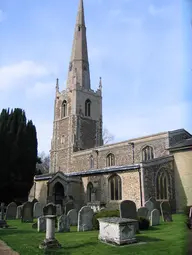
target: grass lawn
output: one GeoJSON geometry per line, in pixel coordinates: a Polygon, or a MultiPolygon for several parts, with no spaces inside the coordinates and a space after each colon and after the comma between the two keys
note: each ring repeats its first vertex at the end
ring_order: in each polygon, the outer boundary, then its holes
{"type": "Polygon", "coordinates": [[[39,233],[30,226],[33,224],[26,223],[22,223],[18,220],[8,221],[8,223],[11,227],[15,227],[18,229],[0,229],[0,239],[4,241],[16,251],[20,253],[20,255],[39,255],[44,254],[55,255],[59,254],[66,255],[74,254],[73,255],[87,254],[96,255],[120,255],[118,254],[127,255],[144,255],[173,254],[171,255],[180,254],[178,255],[186,254],[187,238],[187,231],[184,223],[185,219],[184,215],[173,215],[173,222],[169,223],[161,223],[161,225],[149,229],[151,230],[143,231],[137,235],[137,239],[147,244],[133,245],[121,247],[116,247],[101,243],[98,239],[98,231],[82,232],[76,232],[76,228],[73,227],[69,233],[56,233],[56,237],[63,247],[59,250],[46,253],[43,251],[39,250],[38,246],[45,237],[45,233],[39,233]]]}

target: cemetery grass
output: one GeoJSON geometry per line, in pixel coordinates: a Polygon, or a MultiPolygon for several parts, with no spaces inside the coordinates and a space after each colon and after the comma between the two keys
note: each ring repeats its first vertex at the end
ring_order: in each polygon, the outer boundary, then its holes
{"type": "Polygon", "coordinates": [[[0,239],[7,243],[10,247],[21,255],[40,255],[44,254],[55,255],[78,255],[82,254],[103,255],[115,255],[120,254],[125,255],[129,254],[134,255],[144,255],[173,254],[171,255],[180,254],[186,254],[187,238],[187,230],[185,224],[185,215],[177,215],[173,215],[173,222],[167,223],[161,222],[161,225],[153,227],[146,231],[142,231],[137,235],[137,239],[144,243],[120,247],[116,247],[101,243],[98,239],[98,231],[80,232],[76,232],[76,228],[72,227],[70,233],[56,233],[56,237],[63,247],[58,250],[46,253],[38,248],[39,244],[43,241],[46,233],[38,233],[36,229],[32,229],[32,224],[28,223],[22,223],[18,220],[8,221],[9,226],[17,229],[0,229],[0,239]]]}

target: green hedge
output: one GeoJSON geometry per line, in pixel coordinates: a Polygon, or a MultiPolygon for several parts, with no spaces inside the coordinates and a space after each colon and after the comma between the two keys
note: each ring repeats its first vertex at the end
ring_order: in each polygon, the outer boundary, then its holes
{"type": "Polygon", "coordinates": [[[97,213],[94,214],[93,221],[93,228],[97,230],[99,230],[99,223],[97,219],[99,218],[112,217],[120,217],[120,215],[119,210],[110,211],[104,210],[102,211],[101,211],[97,213]]]}

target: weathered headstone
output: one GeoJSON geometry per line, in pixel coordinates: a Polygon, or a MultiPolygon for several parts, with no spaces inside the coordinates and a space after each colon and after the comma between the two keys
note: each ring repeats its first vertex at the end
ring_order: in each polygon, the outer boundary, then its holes
{"type": "Polygon", "coordinates": [[[92,209],[90,207],[86,206],[85,206],[81,208],[78,214],[78,231],[88,231],[93,229],[93,224],[92,222],[94,213],[92,209]]]}
{"type": "Polygon", "coordinates": [[[43,216],[42,216],[38,218],[37,221],[37,228],[38,232],[45,232],[46,230],[46,218],[43,216]]]}
{"type": "Polygon", "coordinates": [[[70,210],[74,209],[74,205],[73,201],[68,201],[65,205],[65,214],[67,214],[70,210]]]}
{"type": "Polygon", "coordinates": [[[7,209],[5,219],[8,220],[12,220],[16,219],[17,207],[17,206],[15,202],[11,202],[7,207],[7,209]]]}
{"type": "Polygon", "coordinates": [[[56,205],[52,203],[50,203],[46,205],[43,209],[43,214],[46,215],[56,215],[56,205]]]}
{"type": "Polygon", "coordinates": [[[76,209],[72,209],[68,212],[67,216],[69,217],[70,225],[73,226],[77,226],[78,220],[78,214],[76,209]]]}
{"type": "Polygon", "coordinates": [[[161,214],[163,218],[163,221],[166,222],[171,222],[172,220],[171,208],[169,202],[165,201],[164,201],[162,202],[161,202],[160,206],[161,210],[161,214]]]}
{"type": "Polygon", "coordinates": [[[148,210],[148,217],[150,220],[151,213],[154,209],[158,209],[156,207],[156,200],[155,199],[151,197],[150,199],[145,202],[145,206],[148,210]]]}
{"type": "Polygon", "coordinates": [[[21,221],[24,222],[33,222],[33,203],[28,201],[23,204],[22,212],[21,221]]]}
{"type": "MultiPolygon", "coordinates": [[[[44,250],[51,249],[61,248],[61,246],[59,242],[55,239],[55,222],[56,216],[52,215],[47,215],[45,216],[46,218],[46,236],[44,240],[39,246],[40,249],[46,249],[44,250]]],[[[56,214],[56,211],[55,212],[56,214]]]]}
{"type": "Polygon", "coordinates": [[[137,213],[138,217],[146,218],[147,220],[148,216],[148,212],[149,212],[148,208],[144,207],[140,207],[142,208],[139,208],[137,213]]]}
{"type": "Polygon", "coordinates": [[[160,223],[160,213],[158,209],[154,209],[151,213],[150,221],[150,225],[153,226],[159,225],[160,223]]]}
{"type": "Polygon", "coordinates": [[[43,206],[40,202],[36,202],[34,205],[33,210],[34,218],[38,218],[43,215],[43,206]]]}
{"type": "Polygon", "coordinates": [[[137,219],[137,214],[136,205],[133,201],[129,200],[125,200],[121,202],[119,208],[120,206],[120,217],[122,218],[137,219]]]}
{"type": "Polygon", "coordinates": [[[22,213],[22,211],[23,205],[21,205],[17,207],[16,219],[21,219],[22,213]]]}
{"type": "Polygon", "coordinates": [[[57,216],[61,216],[62,214],[62,208],[60,204],[57,204],[56,207],[56,214],[57,216]]]}
{"type": "Polygon", "coordinates": [[[58,232],[70,232],[70,224],[69,217],[66,215],[61,215],[58,220],[58,232]]]}

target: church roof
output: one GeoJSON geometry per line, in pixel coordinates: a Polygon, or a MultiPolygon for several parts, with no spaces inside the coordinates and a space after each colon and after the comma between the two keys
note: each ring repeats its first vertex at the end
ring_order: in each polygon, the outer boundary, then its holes
{"type": "Polygon", "coordinates": [[[192,149],[192,138],[187,138],[189,139],[186,139],[182,141],[177,143],[173,146],[169,148],[170,151],[174,151],[188,149],[192,149]]]}

